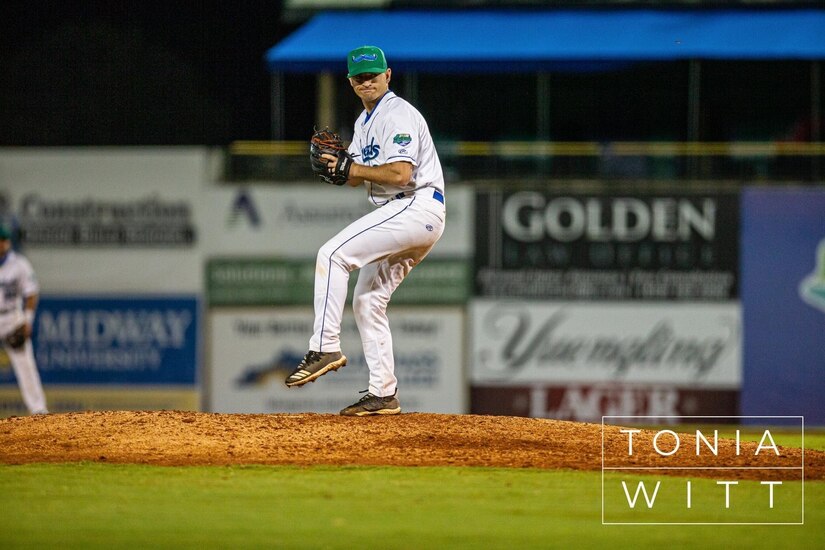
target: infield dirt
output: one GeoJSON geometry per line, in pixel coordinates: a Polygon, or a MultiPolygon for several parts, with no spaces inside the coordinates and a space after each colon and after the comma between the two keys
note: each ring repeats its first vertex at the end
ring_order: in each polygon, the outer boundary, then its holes
{"type": "MultiPolygon", "coordinates": [[[[176,466],[195,465],[280,464],[309,465],[480,466],[495,467],[564,468],[580,470],[602,469],[602,425],[596,424],[514,417],[412,413],[383,417],[353,418],[319,414],[227,414],[169,411],[104,411],[7,418],[0,420],[0,463],[65,462],[85,461],[176,466]]],[[[773,451],[756,452],[758,443],[741,442],[738,454],[733,439],[719,439],[719,456],[727,456],[728,465],[737,467],[798,466],[802,459],[802,449],[782,446],[779,458],[773,451]]],[[[656,466],[664,459],[642,444],[657,432],[645,430],[635,436],[639,443],[632,459],[634,466],[656,466]]],[[[627,437],[615,426],[605,426],[605,457],[626,455],[627,437]]],[[[804,454],[805,479],[825,479],[825,452],[807,450],[804,454]]],[[[702,465],[704,459],[685,452],[679,466],[702,465]]],[[[695,445],[695,433],[679,434],[685,449],[695,445]]],[[[735,470],[737,479],[748,479],[752,470],[735,470]]],[[[702,475],[701,470],[694,470],[690,475],[702,475]]]]}

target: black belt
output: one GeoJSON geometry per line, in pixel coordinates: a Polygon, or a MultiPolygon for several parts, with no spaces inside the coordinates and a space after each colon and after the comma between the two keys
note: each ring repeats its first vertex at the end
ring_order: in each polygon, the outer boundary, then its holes
{"type": "MultiPolygon", "coordinates": [[[[437,189],[433,189],[433,198],[443,204],[445,203],[445,199],[443,194],[437,189]]],[[[401,192],[397,194],[393,197],[393,200],[402,198],[414,195],[416,191],[404,191],[406,192],[401,192]]]]}

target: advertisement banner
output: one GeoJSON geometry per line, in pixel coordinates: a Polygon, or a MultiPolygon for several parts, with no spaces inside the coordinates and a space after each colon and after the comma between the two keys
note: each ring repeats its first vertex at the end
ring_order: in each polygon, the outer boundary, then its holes
{"type": "MultiPolygon", "coordinates": [[[[232,258],[212,258],[207,263],[207,302],[209,306],[280,305],[309,305],[313,304],[315,269],[315,260],[252,259],[232,258]]],[[[468,301],[471,291],[472,265],[470,261],[428,258],[413,269],[393,294],[392,304],[462,304],[468,301]]],[[[358,271],[351,273],[349,283],[348,302],[351,302],[352,292],[358,277],[358,271]]]]}
{"type": "Polygon", "coordinates": [[[742,391],[742,415],[803,415],[807,424],[825,425],[825,342],[825,189],[749,188],[743,191],[742,200],[743,223],[742,228],[742,300],[745,334],[744,360],[746,368],[742,391]]]}
{"type": "Polygon", "coordinates": [[[471,413],[477,414],[510,415],[587,422],[600,422],[602,415],[649,416],[651,422],[663,424],[678,424],[681,417],[700,415],[729,416],[739,414],[739,390],[685,388],[668,385],[653,385],[614,383],[595,384],[498,386],[472,386],[471,391],[471,413]]]}
{"type": "Polygon", "coordinates": [[[660,384],[695,388],[738,389],[741,383],[741,313],[738,303],[698,303],[538,302],[479,299],[472,302],[470,310],[471,334],[470,378],[474,385],[515,386],[536,383],[555,384],[616,382],[643,384],[660,384]]]}
{"type": "Polygon", "coordinates": [[[80,199],[58,199],[43,196],[35,192],[24,194],[19,201],[19,219],[21,231],[21,241],[27,248],[44,247],[102,247],[131,248],[154,247],[192,247],[195,241],[196,233],[193,216],[193,205],[186,200],[166,199],[151,192],[134,198],[103,199],[87,197],[80,199]]]}
{"type": "MultiPolygon", "coordinates": [[[[306,307],[262,310],[215,310],[209,315],[208,407],[211,412],[234,413],[310,412],[319,413],[336,413],[359,399],[359,391],[366,389],[369,375],[361,347],[361,340],[350,311],[345,312],[341,338],[348,365],[304,387],[289,388],[284,385],[285,378],[300,362],[306,352],[313,327],[312,310],[306,307]]],[[[396,308],[392,310],[391,321],[399,400],[405,412],[465,413],[463,338],[464,312],[458,308],[431,308],[427,310],[396,308]]]]}
{"type": "MultiPolygon", "coordinates": [[[[226,186],[209,190],[206,203],[208,224],[203,228],[208,255],[219,257],[235,256],[272,257],[294,259],[314,259],[320,246],[349,224],[375,208],[369,203],[364,189],[338,188],[327,185],[294,184],[288,185],[226,186]]],[[[432,251],[429,257],[444,258],[467,258],[473,254],[473,208],[474,194],[472,188],[454,185],[446,190],[447,220],[445,232],[432,251]]]]}
{"type": "Polygon", "coordinates": [[[32,263],[39,277],[43,291],[51,293],[106,293],[158,292],[195,293],[203,287],[199,230],[202,193],[208,179],[208,151],[203,148],[68,148],[0,151],[0,216],[12,218],[19,229],[23,251],[32,263]]]}
{"type": "Polygon", "coordinates": [[[44,385],[59,384],[76,384],[196,385],[199,341],[198,302],[196,297],[183,296],[150,298],[132,297],[61,297],[43,296],[39,305],[32,339],[37,363],[44,385]]]}
{"type": "Polygon", "coordinates": [[[476,227],[483,228],[476,232],[476,291],[480,296],[552,299],[726,301],[737,297],[739,211],[737,194],[598,196],[559,194],[549,190],[494,191],[478,194],[476,227]]]}

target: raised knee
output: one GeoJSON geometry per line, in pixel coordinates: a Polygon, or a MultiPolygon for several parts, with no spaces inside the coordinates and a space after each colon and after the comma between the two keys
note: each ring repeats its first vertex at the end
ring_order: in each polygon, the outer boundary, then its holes
{"type": "Polygon", "coordinates": [[[331,255],[334,250],[327,245],[323,245],[319,250],[317,254],[316,261],[316,265],[327,265],[329,261],[331,255]]]}
{"type": "Polygon", "coordinates": [[[316,270],[322,270],[324,271],[333,266],[337,266],[349,272],[353,270],[353,269],[348,263],[341,252],[340,247],[336,247],[329,244],[326,244],[319,249],[316,260],[316,270]]]}

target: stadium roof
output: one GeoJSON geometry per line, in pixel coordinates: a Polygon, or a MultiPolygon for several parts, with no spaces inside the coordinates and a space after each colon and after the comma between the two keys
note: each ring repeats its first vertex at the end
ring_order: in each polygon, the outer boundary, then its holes
{"type": "Polygon", "coordinates": [[[341,11],[320,13],[268,51],[264,57],[271,72],[346,72],[345,52],[364,44],[379,45],[386,53],[390,66],[401,70],[434,73],[503,73],[564,70],[585,71],[608,69],[634,62],[691,59],[766,60],[791,59],[825,59],[825,10],[807,9],[803,10],[718,10],[705,11],[609,10],[604,11],[578,10],[527,11],[519,10],[437,11],[341,11]]]}

